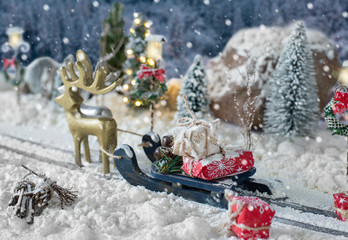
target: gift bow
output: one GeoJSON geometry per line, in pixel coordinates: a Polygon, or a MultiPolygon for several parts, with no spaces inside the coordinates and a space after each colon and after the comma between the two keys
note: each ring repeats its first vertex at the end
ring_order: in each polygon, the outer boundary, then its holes
{"type": "Polygon", "coordinates": [[[332,108],[333,112],[339,114],[339,115],[343,113],[343,112],[347,110],[348,106],[348,93],[346,92],[341,91],[343,90],[338,89],[335,94],[334,99],[334,100],[338,101],[338,102],[334,104],[332,108]]]}
{"type": "Polygon", "coordinates": [[[141,65],[140,68],[140,69],[137,74],[138,79],[143,79],[141,78],[153,76],[157,79],[162,83],[164,82],[165,78],[165,69],[153,69],[145,65],[141,65]]]}
{"type": "Polygon", "coordinates": [[[12,59],[6,59],[8,58],[3,59],[3,63],[4,63],[3,69],[5,70],[9,67],[14,67],[14,68],[16,67],[15,62],[15,57],[12,57],[12,59]]]}

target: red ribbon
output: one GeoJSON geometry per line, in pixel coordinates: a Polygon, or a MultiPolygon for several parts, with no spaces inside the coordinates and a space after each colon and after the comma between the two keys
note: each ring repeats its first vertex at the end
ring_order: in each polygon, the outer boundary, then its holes
{"type": "Polygon", "coordinates": [[[348,93],[342,92],[338,90],[337,90],[334,97],[335,100],[338,101],[337,103],[333,105],[332,109],[334,113],[341,114],[348,109],[348,93]]]}
{"type": "Polygon", "coordinates": [[[141,69],[137,72],[137,76],[139,80],[140,79],[147,77],[153,76],[157,79],[162,83],[164,82],[165,78],[165,69],[153,69],[145,65],[141,65],[140,68],[141,69]]]}
{"type": "Polygon", "coordinates": [[[8,58],[3,59],[3,63],[4,63],[3,69],[5,70],[10,67],[13,66],[14,68],[16,67],[15,62],[15,57],[12,57],[12,59],[6,59],[8,58]]]}

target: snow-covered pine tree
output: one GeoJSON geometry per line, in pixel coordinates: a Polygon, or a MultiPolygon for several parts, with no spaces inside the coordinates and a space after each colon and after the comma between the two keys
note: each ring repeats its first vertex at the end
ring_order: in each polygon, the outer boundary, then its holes
{"type": "Polygon", "coordinates": [[[271,134],[282,136],[312,136],[312,132],[318,123],[319,108],[318,103],[318,91],[314,73],[314,65],[311,51],[307,39],[303,22],[298,22],[281,54],[275,71],[270,82],[269,94],[267,98],[265,114],[264,118],[265,132],[271,134]]]}
{"type": "Polygon", "coordinates": [[[185,76],[184,79],[183,85],[179,93],[177,100],[177,108],[176,119],[184,117],[190,117],[190,115],[187,111],[185,105],[184,98],[183,100],[183,95],[186,95],[188,104],[190,109],[194,112],[197,118],[203,118],[205,113],[207,113],[209,108],[208,93],[208,86],[207,79],[204,67],[202,63],[202,59],[200,55],[196,55],[194,59],[193,63],[190,67],[185,76]]]}

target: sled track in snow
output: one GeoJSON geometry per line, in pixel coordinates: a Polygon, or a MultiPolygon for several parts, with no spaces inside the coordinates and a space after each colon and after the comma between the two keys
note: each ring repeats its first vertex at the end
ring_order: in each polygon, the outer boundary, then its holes
{"type": "MultiPolygon", "coordinates": [[[[72,163],[58,161],[52,158],[42,156],[38,154],[34,153],[29,153],[23,150],[16,148],[0,144],[0,148],[5,150],[11,152],[42,162],[62,167],[71,170],[84,172],[83,168],[81,168],[72,163]]],[[[319,226],[291,219],[275,216],[274,221],[285,225],[289,225],[300,228],[307,229],[312,231],[324,233],[329,235],[340,236],[348,237],[348,232],[333,229],[319,226]]],[[[269,203],[276,205],[279,207],[286,208],[288,207],[293,209],[298,210],[304,213],[310,213],[315,214],[326,217],[330,219],[337,218],[334,212],[301,205],[298,204],[275,200],[268,200],[269,203]]],[[[2,136],[23,142],[23,143],[27,143],[51,150],[54,150],[70,154],[74,157],[74,152],[67,150],[44,144],[16,137],[6,134],[0,134],[2,136]]],[[[107,179],[116,179],[123,180],[123,178],[111,174],[112,176],[99,175],[107,179]]]]}
{"type": "MultiPolygon", "coordinates": [[[[4,145],[0,144],[0,148],[29,158],[33,159],[37,161],[46,163],[62,167],[71,170],[79,171],[83,172],[86,171],[82,168],[73,163],[59,161],[52,158],[51,158],[34,153],[29,153],[25,151],[18,148],[11,147],[4,145]]],[[[0,133],[0,136],[2,136],[23,142],[23,143],[27,143],[41,147],[46,149],[58,151],[69,154],[70,155],[74,158],[74,152],[72,151],[56,147],[41,143],[29,140],[24,139],[6,134],[4,134],[0,133]]],[[[116,175],[110,176],[106,176],[101,174],[100,176],[105,178],[108,179],[123,179],[123,178],[115,176],[116,175]]],[[[92,149],[91,152],[93,151],[92,149]]]]}

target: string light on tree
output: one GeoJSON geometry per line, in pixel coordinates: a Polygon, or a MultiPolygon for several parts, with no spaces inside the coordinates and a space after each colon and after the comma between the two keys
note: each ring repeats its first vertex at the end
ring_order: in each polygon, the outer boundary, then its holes
{"type": "Polygon", "coordinates": [[[128,55],[132,55],[133,54],[133,50],[132,49],[128,49],[127,52],[128,55]]]}
{"type": "Polygon", "coordinates": [[[150,21],[148,21],[144,23],[144,25],[146,28],[150,28],[152,24],[152,22],[150,21]]]}
{"type": "Polygon", "coordinates": [[[141,63],[145,63],[146,61],[146,57],[144,56],[140,56],[139,59],[141,63]]]}
{"type": "Polygon", "coordinates": [[[136,26],[140,24],[141,23],[141,19],[139,18],[135,18],[134,21],[134,23],[136,26]]]}
{"type": "Polygon", "coordinates": [[[131,85],[135,86],[134,85],[136,84],[136,80],[134,78],[131,82],[131,85]]]}
{"type": "Polygon", "coordinates": [[[124,84],[123,86],[123,90],[128,91],[129,89],[129,85],[128,84],[124,84]]]}
{"type": "Polygon", "coordinates": [[[127,75],[132,75],[133,71],[131,69],[127,69],[126,72],[127,75]]]}
{"type": "Polygon", "coordinates": [[[155,63],[155,61],[151,58],[147,59],[148,66],[149,65],[152,67],[154,67],[155,63]]]}

